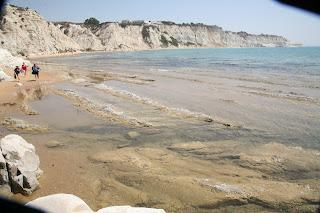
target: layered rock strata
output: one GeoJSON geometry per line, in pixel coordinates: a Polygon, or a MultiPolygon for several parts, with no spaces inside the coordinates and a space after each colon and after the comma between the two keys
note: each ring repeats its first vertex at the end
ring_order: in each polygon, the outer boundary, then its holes
{"type": "Polygon", "coordinates": [[[258,35],[251,34],[244,32],[235,32],[225,31],[220,27],[201,24],[178,24],[166,21],[156,22],[136,21],[106,22],[101,24],[93,29],[86,28],[84,24],[67,22],[52,23],[47,21],[36,12],[30,9],[7,5],[1,18],[0,27],[0,48],[8,49],[13,55],[29,55],[50,54],[83,51],[102,51],[129,50],[143,50],[165,48],[199,48],[228,47],[286,47],[295,45],[282,36],[262,34],[258,35]]]}

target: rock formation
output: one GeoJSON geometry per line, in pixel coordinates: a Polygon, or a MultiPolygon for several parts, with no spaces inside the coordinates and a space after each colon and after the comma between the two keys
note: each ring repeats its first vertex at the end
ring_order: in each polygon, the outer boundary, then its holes
{"type": "Polygon", "coordinates": [[[21,130],[35,132],[44,132],[48,131],[48,129],[47,127],[43,127],[35,124],[31,124],[23,120],[9,117],[7,118],[6,118],[0,123],[3,125],[7,128],[13,130],[17,131],[21,130]]]}
{"type": "Polygon", "coordinates": [[[108,50],[124,49],[127,50],[163,48],[175,48],[210,47],[284,47],[290,45],[288,40],[281,36],[269,35],[255,35],[244,32],[234,33],[236,32],[223,31],[222,27],[215,26],[211,26],[200,24],[179,24],[164,22],[145,23],[137,24],[131,22],[126,24],[120,23],[106,23],[102,24],[95,34],[99,37],[108,50]]]}
{"type": "MultiPolygon", "coordinates": [[[[55,194],[36,199],[26,204],[28,206],[29,206],[44,210],[44,211],[54,213],[74,213],[78,212],[87,213],[94,213],[94,211],[82,200],[78,197],[70,194],[55,194]]],[[[145,208],[138,207],[122,206],[113,206],[98,210],[97,213],[123,213],[127,212],[146,213],[165,213],[165,211],[161,209],[145,208]]]]}
{"type": "Polygon", "coordinates": [[[105,48],[102,44],[100,40],[88,29],[84,27],[79,24],[68,23],[64,22],[66,23],[56,23],[55,25],[66,35],[71,38],[77,43],[78,43],[81,49],[86,51],[97,50],[104,50],[105,48]]]}
{"type": "Polygon", "coordinates": [[[42,172],[39,167],[40,164],[39,157],[36,155],[34,146],[25,141],[23,138],[17,135],[12,134],[6,136],[0,140],[0,146],[1,150],[0,157],[0,187],[10,186],[12,193],[21,193],[25,195],[30,195],[33,191],[37,189],[39,185],[38,179],[42,172]]]}
{"type": "Polygon", "coordinates": [[[245,32],[235,32],[225,31],[220,27],[201,24],[178,24],[166,21],[158,22],[133,21],[111,22],[107,22],[100,24],[96,29],[88,29],[83,24],[79,24],[67,22],[52,23],[45,20],[36,12],[30,9],[7,5],[4,14],[1,18],[0,27],[0,48],[4,48],[9,50],[14,55],[50,54],[79,51],[88,51],[105,50],[109,51],[120,50],[140,50],[164,48],[227,47],[285,47],[293,45],[285,38],[280,36],[263,34],[257,35],[249,34],[245,32]]]}
{"type": "Polygon", "coordinates": [[[37,12],[30,9],[13,6],[6,6],[4,10],[4,14],[1,19],[0,32],[0,47],[7,49],[14,55],[21,55],[23,56],[33,54],[49,54],[63,52],[72,52],[81,49],[79,45],[71,38],[65,35],[52,23],[48,22],[37,13],[37,12]]]}
{"type": "Polygon", "coordinates": [[[31,64],[28,60],[18,57],[12,56],[12,55],[8,50],[0,48],[0,59],[1,63],[0,65],[4,67],[8,67],[21,66],[24,61],[29,67],[31,64]]]}
{"type": "Polygon", "coordinates": [[[2,71],[0,67],[0,82],[3,81],[8,81],[13,80],[13,78],[5,73],[3,70],[2,71]]]}

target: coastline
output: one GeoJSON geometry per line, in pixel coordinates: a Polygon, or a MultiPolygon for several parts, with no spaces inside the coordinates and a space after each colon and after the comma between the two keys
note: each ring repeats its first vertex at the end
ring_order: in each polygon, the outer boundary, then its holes
{"type": "MultiPolygon", "coordinates": [[[[131,20],[101,22],[92,16],[81,23],[48,21],[37,10],[5,3],[0,20],[0,196],[25,204],[39,201],[47,211],[60,211],[117,212],[127,211],[160,212],[195,212],[200,213],[225,212],[319,212],[320,206],[320,47],[306,47],[302,42],[289,40],[312,33],[308,31],[312,24],[295,31],[291,25],[292,39],[281,34],[285,31],[286,19],[268,26],[269,19],[259,19],[264,23],[257,25],[258,19],[244,19],[253,32],[227,30],[217,25],[198,23],[177,23],[170,21],[155,21],[131,20]],[[29,68],[27,76],[21,75],[19,81],[13,79],[14,68],[22,65],[29,68]],[[35,62],[40,68],[40,80],[31,74],[31,67],[35,62]]],[[[197,7],[208,13],[204,4],[191,3],[182,7],[197,13],[197,7]]],[[[257,7],[250,12],[274,14],[274,7],[257,7]]],[[[160,3],[156,9],[166,9],[165,16],[177,5],[160,3]]],[[[234,14],[223,14],[226,20],[237,13],[252,7],[242,3],[234,14]]],[[[216,4],[213,9],[219,8],[228,10],[228,5],[216,4]]],[[[311,36],[304,36],[304,43],[315,39],[311,36]]],[[[119,6],[124,13],[130,4],[119,6]]],[[[148,5],[133,4],[138,10],[148,5]]],[[[107,10],[117,5],[105,5],[107,10]]],[[[149,11],[137,15],[143,18],[149,11]]],[[[241,20],[235,28],[241,28],[241,20]]],[[[50,9],[57,9],[54,4],[50,9]]]]}
{"type": "Polygon", "coordinates": [[[33,54],[23,57],[29,60],[34,60],[42,58],[58,57],[71,56],[75,55],[74,56],[82,54],[106,53],[136,52],[153,51],[164,51],[169,50],[167,51],[174,50],[183,50],[204,49],[258,49],[263,48],[261,49],[276,48],[306,48],[319,47],[317,46],[298,46],[278,47],[202,47],[198,46],[200,47],[173,47],[159,48],[139,49],[134,49],[130,50],[126,49],[122,50],[121,49],[117,50],[100,50],[84,51],[84,50],[72,52],[59,53],[45,54],[33,54]]]}
{"type": "MultiPolygon", "coordinates": [[[[36,88],[40,85],[47,88],[41,98],[33,99],[31,94],[27,104],[30,110],[36,111],[38,115],[29,115],[21,110],[21,100],[14,95],[16,82],[0,82],[1,91],[13,91],[12,94],[0,93],[1,119],[7,116],[24,120],[30,123],[48,127],[50,131],[44,132],[13,130],[1,126],[1,137],[10,133],[17,133],[35,146],[40,158],[40,168],[45,172],[40,179],[41,188],[28,197],[14,194],[13,199],[26,202],[45,195],[62,192],[75,194],[85,200],[94,210],[110,205],[128,205],[162,208],[169,212],[186,211],[201,211],[205,212],[226,210],[249,211],[261,211],[280,209],[287,211],[315,210],[320,185],[318,180],[314,179],[318,174],[320,153],[316,150],[274,142],[264,143],[255,143],[240,135],[248,131],[240,126],[230,127],[195,119],[189,115],[173,113],[168,108],[155,112],[165,117],[168,122],[179,122],[180,133],[173,125],[166,127],[156,125],[149,127],[132,125],[108,117],[104,118],[88,110],[88,106],[96,106],[79,99],[69,99],[54,92],[55,90],[68,91],[82,89],[90,97],[96,93],[101,92],[101,97],[109,96],[124,102],[133,96],[121,97],[96,90],[89,90],[98,77],[103,77],[101,81],[115,81],[138,85],[152,85],[152,81],[142,81],[147,77],[158,82],[163,78],[172,79],[170,75],[165,77],[145,76],[138,75],[134,77],[106,72],[106,77],[100,73],[87,73],[77,72],[75,77],[70,76],[68,68],[58,69],[54,66],[46,65],[38,83],[22,81],[24,89],[32,93],[32,88],[36,88]],[[198,136],[188,134],[192,131],[200,131],[203,128],[209,128],[209,140],[197,140],[198,136]],[[229,132],[236,135],[228,140],[219,138],[219,134],[229,134],[229,132]],[[86,79],[78,84],[76,79],[86,79]],[[298,172],[303,169],[304,173],[298,172]]],[[[133,100],[139,109],[162,108],[157,105],[149,105],[149,100],[141,99],[148,104],[133,100]]],[[[175,79],[183,82],[187,79],[175,79]]]]}

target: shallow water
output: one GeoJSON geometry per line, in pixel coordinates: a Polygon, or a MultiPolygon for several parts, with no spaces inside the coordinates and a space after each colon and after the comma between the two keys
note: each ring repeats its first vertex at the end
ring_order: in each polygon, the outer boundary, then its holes
{"type": "Polygon", "coordinates": [[[210,135],[201,122],[207,118],[212,118],[215,124],[228,124],[237,129],[243,129],[248,133],[247,137],[260,142],[276,141],[283,143],[295,144],[307,147],[320,148],[320,60],[320,48],[245,48],[243,49],[212,49],[168,50],[114,53],[97,53],[72,56],[41,59],[42,62],[62,64],[71,67],[73,74],[79,74],[78,79],[87,76],[92,78],[76,85],[61,85],[59,89],[71,89],[79,95],[106,106],[116,114],[124,119],[133,119],[148,125],[174,128],[178,132],[186,126],[192,125],[203,131],[203,135],[210,135]],[[99,83],[92,77],[100,76],[99,83]],[[113,77],[105,79],[106,74],[113,77]]]}
{"type": "Polygon", "coordinates": [[[40,157],[45,175],[40,180],[43,187],[26,200],[53,193],[73,193],[85,200],[92,208],[97,209],[110,205],[128,205],[162,208],[169,212],[254,212],[261,211],[312,212],[319,206],[320,148],[320,125],[319,48],[258,49],[220,49],[174,50],[119,53],[97,53],[72,56],[40,59],[42,70],[60,68],[71,72],[72,79],[56,85],[51,89],[52,93],[41,100],[30,102],[30,107],[40,114],[32,116],[12,115],[32,123],[49,126],[49,131],[44,133],[22,132],[22,136],[35,145],[40,157]],[[64,146],[52,147],[46,145],[49,140],[59,141],[64,146]]]}

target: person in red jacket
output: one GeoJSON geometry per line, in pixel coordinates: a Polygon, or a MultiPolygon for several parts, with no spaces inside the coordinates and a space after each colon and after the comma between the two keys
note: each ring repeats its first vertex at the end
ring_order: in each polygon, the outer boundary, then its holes
{"type": "Polygon", "coordinates": [[[27,70],[28,66],[23,62],[22,66],[21,67],[22,72],[23,70],[25,77],[27,73],[27,70]]]}

